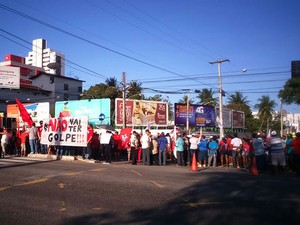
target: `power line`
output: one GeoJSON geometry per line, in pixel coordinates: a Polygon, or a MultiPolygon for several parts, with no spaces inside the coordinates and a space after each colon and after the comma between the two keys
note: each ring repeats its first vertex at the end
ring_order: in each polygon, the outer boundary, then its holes
{"type": "MultiPolygon", "coordinates": [[[[38,19],[26,14],[2,4],[0,4],[0,8],[1,8],[8,11],[25,18],[37,23],[43,25],[52,29],[60,32],[77,39],[95,46],[104,49],[108,51],[124,57],[140,63],[148,66],[168,73],[173,74],[190,79],[188,76],[181,74],[177,72],[166,69],[144,61],[139,59],[120,52],[104,46],[100,44],[96,43],[85,38],[64,30],[60,28],[38,19]]],[[[208,84],[202,83],[206,86],[208,84]]]]}
{"type": "MultiPolygon", "coordinates": [[[[77,66],[78,67],[82,69],[84,69],[89,72],[91,72],[87,74],[89,74],[96,77],[101,78],[107,79],[109,77],[106,77],[106,76],[94,71],[87,68],[78,64],[78,63],[73,62],[64,58],[65,61],[72,64],[77,66]]],[[[24,42],[27,44],[31,45],[31,42],[28,41],[19,37],[19,36],[13,34],[7,31],[0,28],[0,32],[1,31],[9,35],[14,37],[15,38],[24,42]]],[[[10,38],[4,36],[4,35],[0,35],[10,41],[19,45],[27,49],[32,50],[32,49],[15,41],[10,38]]],[[[85,72],[83,71],[77,69],[78,71],[85,72]]],[[[72,67],[70,67],[74,69],[76,68],[72,67]]],[[[67,66],[69,65],[63,64],[67,66]]]]}

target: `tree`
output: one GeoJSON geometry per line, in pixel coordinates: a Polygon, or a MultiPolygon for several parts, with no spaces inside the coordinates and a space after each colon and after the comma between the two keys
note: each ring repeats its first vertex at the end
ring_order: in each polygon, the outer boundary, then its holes
{"type": "Polygon", "coordinates": [[[147,98],[147,100],[154,101],[163,101],[162,96],[163,95],[158,94],[157,95],[151,96],[147,98]]]}
{"type": "Polygon", "coordinates": [[[118,83],[116,78],[114,77],[109,77],[111,78],[107,78],[105,81],[106,85],[112,87],[117,87],[118,83]]]}
{"type": "Polygon", "coordinates": [[[230,95],[228,99],[228,103],[231,104],[241,105],[245,105],[249,104],[250,101],[248,100],[246,96],[242,96],[244,95],[240,92],[236,91],[235,93],[230,95]]]}
{"type": "Polygon", "coordinates": [[[129,83],[129,86],[127,94],[127,98],[136,99],[143,99],[144,96],[143,96],[141,92],[142,92],[142,83],[134,80],[129,83]]]}
{"type": "Polygon", "coordinates": [[[189,99],[189,103],[190,105],[194,103],[192,99],[187,96],[189,95],[184,95],[182,99],[179,100],[179,103],[182,103],[187,104],[188,99],[189,99]]]}
{"type": "Polygon", "coordinates": [[[114,122],[115,102],[115,99],[118,98],[122,98],[122,94],[121,90],[116,87],[118,86],[109,86],[105,84],[101,83],[90,87],[89,89],[84,91],[82,96],[81,99],[95,99],[108,98],[110,99],[111,119],[111,123],[113,126],[114,122]]]}
{"type": "Polygon", "coordinates": [[[274,100],[270,100],[270,97],[267,95],[265,95],[258,99],[259,103],[254,106],[255,109],[258,109],[258,114],[259,118],[261,121],[260,130],[262,129],[264,125],[267,127],[267,131],[269,129],[269,125],[272,120],[273,116],[275,113],[274,107],[277,105],[274,100]]]}
{"type": "Polygon", "coordinates": [[[204,88],[205,89],[202,89],[196,98],[199,98],[200,99],[199,104],[207,105],[211,105],[216,106],[218,103],[218,98],[214,98],[213,96],[215,93],[212,89],[208,89],[204,88]]]}
{"type": "Polygon", "coordinates": [[[279,91],[278,97],[282,100],[281,101],[287,104],[293,104],[291,103],[300,104],[300,78],[294,78],[287,81],[284,86],[284,89],[279,91]]]}

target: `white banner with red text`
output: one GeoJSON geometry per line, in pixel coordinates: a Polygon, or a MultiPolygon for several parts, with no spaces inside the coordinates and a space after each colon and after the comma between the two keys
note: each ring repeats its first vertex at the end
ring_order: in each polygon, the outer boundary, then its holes
{"type": "Polygon", "coordinates": [[[44,120],[42,132],[41,137],[41,143],[43,144],[59,146],[66,146],[87,147],[87,133],[88,117],[63,117],[61,118],[51,118],[48,120],[44,120]]]}

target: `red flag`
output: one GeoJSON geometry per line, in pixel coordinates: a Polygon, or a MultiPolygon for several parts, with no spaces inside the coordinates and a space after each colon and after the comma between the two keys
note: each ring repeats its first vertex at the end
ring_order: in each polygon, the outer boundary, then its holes
{"type": "Polygon", "coordinates": [[[23,105],[18,99],[16,99],[16,103],[17,103],[19,109],[20,115],[23,121],[25,122],[30,126],[32,126],[33,122],[32,118],[31,117],[24,106],[23,105]]]}
{"type": "Polygon", "coordinates": [[[121,129],[120,133],[122,144],[121,144],[123,149],[126,148],[128,148],[128,145],[127,145],[130,141],[131,134],[132,130],[132,128],[125,128],[121,129]]]}

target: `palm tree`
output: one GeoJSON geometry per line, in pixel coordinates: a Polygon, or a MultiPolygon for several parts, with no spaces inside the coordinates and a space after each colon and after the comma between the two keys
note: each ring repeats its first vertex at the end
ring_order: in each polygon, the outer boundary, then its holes
{"type": "Polygon", "coordinates": [[[204,88],[204,89],[201,90],[203,91],[200,91],[197,97],[197,98],[201,99],[200,100],[199,104],[207,105],[211,105],[216,106],[218,103],[218,98],[214,98],[213,95],[216,93],[211,89],[204,88]]]}
{"type": "Polygon", "coordinates": [[[114,77],[109,77],[111,78],[107,78],[105,81],[105,84],[108,86],[112,87],[116,87],[118,84],[117,79],[114,77]]]}
{"type": "Polygon", "coordinates": [[[136,99],[142,99],[142,96],[143,98],[141,91],[142,93],[142,83],[135,80],[129,83],[128,93],[127,94],[127,98],[136,99]]]}
{"type": "Polygon", "coordinates": [[[261,124],[260,128],[261,130],[264,124],[267,126],[267,130],[268,128],[269,123],[272,119],[272,116],[275,112],[274,107],[277,105],[274,100],[270,100],[270,97],[267,95],[265,95],[258,99],[259,103],[254,106],[255,109],[258,109],[258,114],[260,121],[261,119],[261,124]]]}
{"type": "Polygon", "coordinates": [[[189,100],[189,104],[193,104],[194,103],[192,99],[187,96],[189,95],[184,95],[182,99],[179,100],[179,103],[182,103],[187,104],[188,98],[189,100]]]}
{"type": "Polygon", "coordinates": [[[247,98],[247,96],[244,97],[242,93],[237,91],[235,93],[230,95],[228,100],[228,104],[244,105],[250,104],[248,103],[250,102],[247,98]]]}

